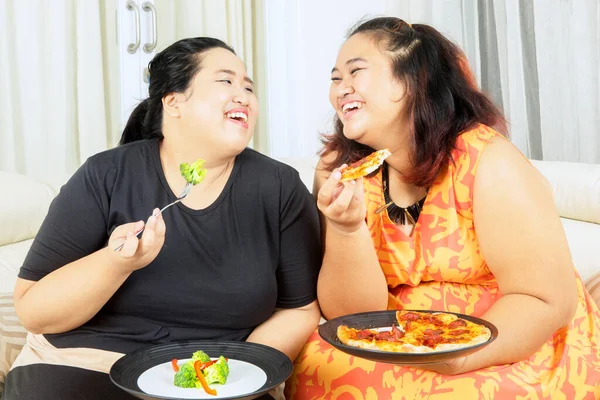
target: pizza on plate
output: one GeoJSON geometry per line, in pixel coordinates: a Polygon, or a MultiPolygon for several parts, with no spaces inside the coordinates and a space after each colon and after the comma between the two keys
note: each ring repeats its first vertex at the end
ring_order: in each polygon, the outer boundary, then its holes
{"type": "Polygon", "coordinates": [[[387,149],[386,149],[376,151],[365,157],[340,170],[342,174],[340,182],[354,180],[367,175],[378,169],[383,163],[385,159],[391,155],[391,152],[387,149]]]}
{"type": "Polygon", "coordinates": [[[422,353],[446,351],[464,348],[487,342],[491,337],[491,331],[485,326],[467,320],[450,313],[437,312],[429,313],[414,311],[396,311],[396,318],[398,325],[394,325],[390,328],[368,329],[357,329],[342,325],[337,328],[337,335],[340,341],[347,345],[359,348],[391,352],[414,353],[422,353]]]}

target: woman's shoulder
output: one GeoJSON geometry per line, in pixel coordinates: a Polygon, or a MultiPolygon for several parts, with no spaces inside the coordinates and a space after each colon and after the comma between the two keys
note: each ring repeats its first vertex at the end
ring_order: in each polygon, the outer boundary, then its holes
{"type": "Polygon", "coordinates": [[[543,176],[533,165],[530,161],[515,145],[502,135],[495,135],[488,140],[484,150],[478,161],[478,174],[482,180],[492,179],[497,180],[503,177],[515,181],[525,179],[530,179],[547,183],[543,176]]]}
{"type": "Polygon", "coordinates": [[[473,128],[462,132],[457,138],[455,146],[455,150],[462,152],[466,152],[473,150],[482,151],[491,140],[495,138],[503,138],[503,135],[492,128],[483,124],[479,124],[473,128]]]}
{"type": "Polygon", "coordinates": [[[491,142],[498,141],[503,141],[507,139],[492,128],[480,123],[478,126],[460,133],[457,138],[453,149],[450,164],[463,167],[458,169],[473,169],[472,173],[476,169],[480,159],[486,148],[491,142]]]}
{"type": "Polygon", "coordinates": [[[281,161],[263,154],[251,148],[247,148],[241,154],[241,170],[243,178],[250,181],[268,183],[266,184],[281,186],[295,185],[301,182],[299,171],[293,166],[281,161]]]}
{"type": "Polygon", "coordinates": [[[500,151],[506,151],[506,146],[513,146],[506,138],[492,128],[481,124],[460,134],[457,138],[448,167],[438,180],[442,187],[446,187],[450,185],[455,188],[455,195],[458,201],[456,207],[461,207],[463,215],[472,215],[472,209],[473,191],[475,184],[476,178],[480,173],[480,165],[483,158],[488,158],[490,148],[495,147],[501,147],[500,151]],[[501,146],[494,146],[497,142],[501,146]]]}
{"type": "Polygon", "coordinates": [[[153,149],[158,150],[158,141],[155,139],[151,139],[147,140],[143,140],[137,141],[123,145],[119,145],[115,147],[102,151],[93,155],[88,158],[88,162],[94,165],[102,165],[106,163],[115,163],[128,160],[132,161],[136,161],[140,159],[150,159],[149,155],[153,149]]]}
{"type": "Polygon", "coordinates": [[[144,174],[140,174],[140,171],[147,171],[152,167],[153,159],[152,150],[155,149],[158,153],[158,142],[154,140],[143,140],[119,146],[99,152],[87,158],[87,159],[75,173],[71,179],[78,178],[82,178],[91,183],[95,182],[98,185],[108,187],[112,186],[117,179],[121,180],[134,179],[133,174],[139,179],[144,174]]]}
{"type": "Polygon", "coordinates": [[[484,125],[479,126],[463,133],[458,137],[453,156],[452,162],[458,167],[454,169],[455,180],[460,180],[466,185],[472,187],[475,183],[475,177],[480,176],[480,180],[496,179],[500,175],[511,173],[515,175],[531,174],[535,175],[535,169],[526,157],[509,139],[492,128],[484,125]]]}

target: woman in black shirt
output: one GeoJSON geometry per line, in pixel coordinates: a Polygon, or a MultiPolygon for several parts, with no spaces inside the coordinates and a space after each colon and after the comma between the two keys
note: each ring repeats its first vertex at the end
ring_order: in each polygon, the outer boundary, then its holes
{"type": "Polygon", "coordinates": [[[294,359],[321,317],[316,301],[316,282],[321,259],[318,218],[313,199],[294,169],[247,148],[253,133],[259,107],[244,65],[230,47],[215,38],[182,39],[155,56],[149,66],[150,76],[149,97],[134,110],[123,133],[120,146],[89,158],[57,195],[21,269],[15,291],[15,310],[29,332],[28,342],[7,377],[5,399],[109,399],[131,398],[110,383],[107,373],[113,363],[125,353],[150,345],[190,339],[245,340],[270,345],[294,359]],[[144,220],[175,199],[186,183],[179,170],[179,164],[205,159],[206,177],[184,200],[161,215],[144,220]],[[146,225],[139,240],[131,233],[146,225]],[[121,252],[113,249],[124,242],[121,252]]]}

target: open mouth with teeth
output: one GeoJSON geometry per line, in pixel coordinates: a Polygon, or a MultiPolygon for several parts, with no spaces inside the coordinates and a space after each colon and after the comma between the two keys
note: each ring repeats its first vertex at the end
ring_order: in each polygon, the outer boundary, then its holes
{"type": "Polygon", "coordinates": [[[342,111],[346,117],[348,117],[353,114],[364,106],[364,104],[365,103],[356,101],[357,102],[351,102],[346,104],[342,107],[342,111]]]}
{"type": "Polygon", "coordinates": [[[226,118],[243,126],[247,127],[247,121],[248,117],[246,113],[242,112],[228,112],[230,113],[226,113],[226,118]]]}

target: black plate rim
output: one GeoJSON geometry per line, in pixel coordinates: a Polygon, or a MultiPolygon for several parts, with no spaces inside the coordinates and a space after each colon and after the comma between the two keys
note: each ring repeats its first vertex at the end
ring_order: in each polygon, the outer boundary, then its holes
{"type": "MultiPolygon", "coordinates": [[[[328,343],[334,347],[349,354],[354,353],[363,353],[367,355],[386,357],[400,361],[407,358],[424,359],[421,363],[431,363],[436,361],[427,361],[427,359],[434,359],[438,356],[446,356],[455,353],[463,353],[486,346],[493,342],[498,337],[498,330],[496,326],[489,321],[476,317],[455,312],[435,310],[403,309],[405,310],[388,310],[365,312],[350,314],[334,318],[325,322],[318,327],[319,335],[328,343]],[[377,350],[359,348],[343,344],[336,336],[333,340],[329,335],[324,335],[323,331],[327,328],[335,326],[336,333],[339,325],[346,325],[356,328],[356,326],[351,326],[344,322],[351,318],[365,318],[390,314],[394,313],[394,319],[396,311],[410,311],[428,313],[448,313],[475,323],[483,325],[490,329],[491,337],[485,342],[463,348],[457,349],[423,353],[410,353],[392,352],[377,350]]],[[[360,327],[357,329],[373,329],[366,327],[360,327]]],[[[418,360],[413,363],[419,363],[418,360]]]]}
{"type": "MultiPolygon", "coordinates": [[[[179,351],[183,347],[188,347],[204,351],[201,346],[207,347],[214,346],[248,346],[268,352],[280,359],[285,364],[285,368],[281,370],[282,375],[277,379],[270,381],[268,372],[261,366],[254,364],[263,370],[267,376],[267,380],[263,386],[253,392],[240,395],[218,398],[224,400],[246,399],[250,397],[254,398],[266,393],[275,388],[285,381],[291,376],[293,369],[293,363],[285,354],[278,350],[269,346],[253,342],[237,341],[195,340],[188,340],[184,341],[179,341],[145,347],[126,354],[116,361],[111,367],[109,374],[110,379],[114,385],[136,397],[140,395],[153,399],[170,400],[183,400],[183,398],[162,396],[147,393],[140,389],[136,382],[139,376],[135,377],[135,388],[124,386],[115,372],[131,359],[135,359],[148,352],[177,346],[179,351]],[[285,375],[284,379],[280,378],[285,375]]],[[[167,359],[164,361],[157,362],[153,365],[163,364],[171,359],[167,359]]],[[[211,353],[211,350],[206,350],[207,353],[211,353]]]]}

